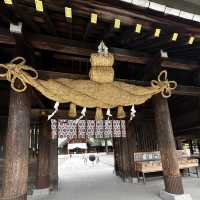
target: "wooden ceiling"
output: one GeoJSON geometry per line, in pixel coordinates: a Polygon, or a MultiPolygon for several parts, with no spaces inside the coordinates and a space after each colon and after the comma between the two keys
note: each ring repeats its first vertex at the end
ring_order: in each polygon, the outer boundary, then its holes
{"type": "MultiPolygon", "coordinates": [[[[168,68],[169,75],[169,79],[175,79],[180,85],[185,85],[188,87],[179,87],[175,94],[198,96],[200,90],[195,88],[197,75],[200,67],[199,61],[200,28],[199,23],[167,15],[147,9],[137,7],[118,0],[73,0],[69,1],[63,0],[56,1],[52,0],[43,0],[44,6],[44,12],[40,13],[36,12],[34,0],[18,0],[13,2],[13,6],[5,5],[1,0],[0,7],[0,62],[7,62],[14,57],[16,44],[19,40],[26,44],[29,56],[32,60],[31,64],[38,70],[76,74],[84,75],[88,75],[90,64],[89,60],[90,54],[97,51],[97,47],[101,40],[104,40],[109,49],[115,56],[116,61],[114,66],[115,70],[115,75],[117,79],[135,80],[146,80],[146,73],[152,77],[153,73],[152,67],[158,63],[153,61],[158,58],[159,53],[161,49],[168,52],[169,59],[161,61],[161,68],[168,68]],[[18,23],[23,22],[23,34],[18,38],[9,32],[10,23],[18,23]],[[64,11],[65,6],[71,7],[73,13],[72,20],[66,19],[64,11]],[[98,20],[97,24],[90,24],[90,13],[98,13],[98,20]],[[121,19],[121,25],[120,29],[114,29],[114,22],[115,18],[121,19]],[[134,32],[137,23],[142,24],[142,32],[139,34],[134,32]],[[174,32],[180,33],[178,39],[175,43],[170,40],[174,32]],[[156,28],[161,28],[161,35],[158,39],[154,37],[154,32],[156,28]],[[196,37],[194,45],[188,45],[187,43],[190,36],[196,37]]],[[[39,97],[33,97],[37,101],[33,107],[45,107],[50,108],[54,105],[39,95],[39,97]]],[[[176,96],[169,103],[180,101],[180,97],[176,96]]],[[[191,98],[187,98],[187,102],[192,102],[191,98]]]]}
{"type": "Polygon", "coordinates": [[[90,66],[89,57],[92,52],[96,51],[97,47],[101,40],[105,40],[106,44],[115,55],[116,61],[116,74],[118,78],[136,79],[140,79],[144,76],[146,67],[151,60],[152,56],[157,54],[162,49],[167,51],[170,58],[161,65],[164,67],[175,69],[192,71],[199,68],[199,60],[198,56],[199,50],[200,28],[198,23],[170,16],[165,16],[161,13],[133,6],[124,2],[111,0],[106,0],[97,1],[93,0],[87,1],[78,0],[68,1],[61,0],[57,1],[51,0],[43,0],[44,4],[44,13],[36,12],[35,8],[35,4],[33,0],[20,0],[13,1],[13,5],[5,5],[1,0],[0,9],[0,40],[1,60],[6,61],[13,57],[13,50],[15,46],[15,38],[10,34],[9,29],[10,23],[14,23],[23,22],[23,27],[24,39],[33,50],[33,54],[36,58],[36,64],[38,68],[75,73],[87,73],[90,66]],[[73,16],[71,20],[67,20],[64,13],[64,6],[72,7],[73,16]],[[90,24],[90,13],[98,13],[98,20],[97,24],[90,24]],[[119,30],[113,27],[115,17],[121,20],[121,26],[119,30]],[[137,23],[142,24],[142,30],[141,34],[135,33],[134,30],[137,23]],[[155,28],[161,28],[161,34],[160,38],[155,38],[154,35],[155,28]],[[174,32],[180,33],[178,40],[175,42],[170,41],[174,32]],[[187,44],[190,35],[197,37],[193,45],[187,44]]]}

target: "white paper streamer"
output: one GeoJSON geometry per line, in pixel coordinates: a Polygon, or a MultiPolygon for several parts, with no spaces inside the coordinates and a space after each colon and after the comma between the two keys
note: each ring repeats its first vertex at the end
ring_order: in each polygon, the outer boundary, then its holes
{"type": "Polygon", "coordinates": [[[161,58],[168,58],[168,53],[164,51],[161,49],[160,54],[161,54],[161,58]]]}
{"type": "Polygon", "coordinates": [[[132,105],[131,112],[130,120],[132,120],[135,116],[136,111],[134,105],[132,105]]]}
{"type": "Polygon", "coordinates": [[[111,118],[112,116],[110,108],[108,108],[106,114],[108,116],[107,120],[109,120],[110,116],[111,118]]]}
{"type": "Polygon", "coordinates": [[[75,124],[79,124],[78,123],[83,117],[85,117],[86,113],[86,107],[84,107],[81,112],[81,116],[77,119],[75,120],[75,124]]]}
{"type": "Polygon", "coordinates": [[[56,102],[54,106],[54,112],[50,115],[48,115],[48,121],[57,113],[59,105],[59,102],[56,102]]]}

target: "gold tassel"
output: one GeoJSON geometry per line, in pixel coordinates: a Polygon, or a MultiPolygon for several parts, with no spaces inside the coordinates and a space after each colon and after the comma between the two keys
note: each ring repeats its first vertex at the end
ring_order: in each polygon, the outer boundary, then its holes
{"type": "Polygon", "coordinates": [[[72,103],[70,103],[70,108],[68,114],[69,117],[71,118],[75,118],[77,116],[76,105],[72,103]]]}
{"type": "Polygon", "coordinates": [[[122,119],[126,117],[126,114],[123,108],[123,106],[118,106],[117,117],[118,119],[122,119]]]}
{"type": "Polygon", "coordinates": [[[97,121],[102,120],[103,120],[103,113],[101,108],[96,108],[96,114],[95,118],[97,121]]]}

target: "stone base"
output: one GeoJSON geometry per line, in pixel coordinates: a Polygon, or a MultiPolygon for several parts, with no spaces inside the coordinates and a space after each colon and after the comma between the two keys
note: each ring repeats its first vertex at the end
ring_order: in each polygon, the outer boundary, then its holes
{"type": "Polygon", "coordinates": [[[50,189],[48,188],[44,188],[46,189],[35,189],[33,192],[33,196],[32,194],[33,198],[35,196],[45,196],[50,194],[50,189]]]}
{"type": "Polygon", "coordinates": [[[165,191],[161,191],[160,194],[161,199],[166,200],[192,200],[192,198],[190,194],[184,194],[178,195],[169,193],[165,191]]]}

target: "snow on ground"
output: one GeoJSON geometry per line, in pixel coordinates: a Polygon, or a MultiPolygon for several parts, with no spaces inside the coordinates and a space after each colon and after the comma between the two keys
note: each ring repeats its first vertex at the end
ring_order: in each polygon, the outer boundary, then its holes
{"type": "MultiPolygon", "coordinates": [[[[99,155],[100,162],[93,165],[88,161],[86,166],[82,155],[73,155],[71,159],[69,156],[59,156],[59,192],[53,193],[47,197],[38,199],[47,200],[109,200],[158,200],[160,199],[158,195],[160,191],[163,187],[163,180],[159,179],[147,181],[146,186],[142,183],[123,183],[121,179],[113,174],[113,156],[109,155],[99,155]]],[[[200,179],[196,178],[188,177],[183,178],[184,184],[185,192],[191,194],[194,200],[200,200],[200,179]]]]}

